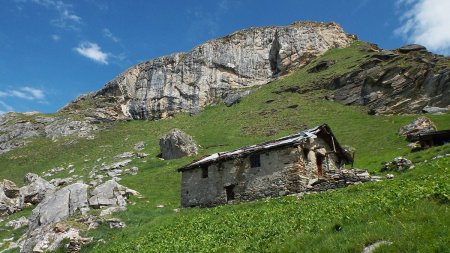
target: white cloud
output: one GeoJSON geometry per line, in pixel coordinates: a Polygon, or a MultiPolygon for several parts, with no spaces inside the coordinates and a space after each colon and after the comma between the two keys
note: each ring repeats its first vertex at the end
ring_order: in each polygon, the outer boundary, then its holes
{"type": "Polygon", "coordinates": [[[26,96],[28,95],[24,92],[17,90],[11,90],[9,94],[9,96],[25,99],[29,100],[33,100],[31,98],[31,96],[26,96]]]}
{"type": "Polygon", "coordinates": [[[105,36],[105,37],[110,39],[114,42],[116,43],[119,42],[119,39],[114,35],[112,33],[109,29],[106,28],[102,30],[103,36],[105,36]]]}
{"type": "Polygon", "coordinates": [[[58,41],[62,38],[58,35],[54,34],[50,36],[52,37],[51,38],[55,41],[58,41]]]}
{"type": "Polygon", "coordinates": [[[450,0],[398,0],[397,5],[401,8],[406,8],[404,14],[400,17],[401,27],[396,29],[395,33],[402,36],[410,43],[422,44],[432,51],[443,54],[448,55],[450,54],[450,13],[450,0]]]}
{"type": "Polygon", "coordinates": [[[73,10],[73,6],[70,4],[68,4],[61,0],[14,0],[19,4],[30,2],[44,7],[48,9],[54,10],[58,13],[59,17],[54,19],[50,21],[52,25],[62,28],[68,28],[76,30],[78,29],[78,25],[82,23],[82,18],[76,14],[73,10]]]}
{"type": "Polygon", "coordinates": [[[33,99],[37,99],[41,100],[45,98],[45,95],[43,90],[38,89],[31,87],[24,87],[20,89],[30,94],[33,99]]]}
{"type": "Polygon", "coordinates": [[[108,53],[102,52],[100,47],[96,43],[86,42],[82,42],[78,47],[73,49],[76,51],[83,56],[84,56],[90,59],[103,64],[108,64],[108,53]]]}
{"type": "Polygon", "coordinates": [[[14,111],[14,108],[11,106],[0,100],[0,115],[6,113],[6,112],[10,112],[14,111]]]}
{"type": "Polygon", "coordinates": [[[36,100],[43,101],[45,98],[45,93],[43,90],[31,87],[26,86],[18,89],[11,90],[5,91],[0,91],[0,97],[14,97],[29,100],[36,100]]]}

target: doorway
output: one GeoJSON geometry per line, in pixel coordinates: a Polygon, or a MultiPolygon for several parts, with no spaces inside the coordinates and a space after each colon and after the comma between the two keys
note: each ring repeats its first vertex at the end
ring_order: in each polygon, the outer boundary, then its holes
{"type": "Polygon", "coordinates": [[[235,193],[234,191],[235,185],[224,186],[226,193],[226,200],[227,202],[231,201],[235,199],[235,193]]]}
{"type": "Polygon", "coordinates": [[[317,153],[316,154],[316,158],[317,170],[317,174],[318,176],[322,176],[323,174],[323,165],[325,157],[324,155],[317,153]]]}

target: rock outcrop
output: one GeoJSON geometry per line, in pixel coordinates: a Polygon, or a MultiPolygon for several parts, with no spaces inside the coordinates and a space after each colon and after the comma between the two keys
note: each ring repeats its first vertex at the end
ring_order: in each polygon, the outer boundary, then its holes
{"type": "Polygon", "coordinates": [[[86,244],[92,241],[92,238],[85,238],[80,235],[80,230],[76,228],[72,228],[66,227],[61,224],[48,224],[32,231],[27,234],[27,238],[19,242],[20,251],[21,253],[40,252],[51,252],[57,250],[61,243],[65,239],[69,239],[69,244],[66,252],[79,252],[81,245],[86,244]]]}
{"type": "Polygon", "coordinates": [[[423,47],[415,45],[400,48],[392,51],[379,49],[376,45],[371,45],[366,51],[367,56],[356,68],[329,81],[319,81],[315,89],[321,87],[334,91],[328,99],[348,105],[363,105],[369,107],[368,114],[380,115],[420,113],[424,107],[429,106],[446,108],[450,103],[450,63],[449,59],[429,52],[423,47]]]}
{"type": "Polygon", "coordinates": [[[173,129],[170,133],[164,136],[160,139],[160,143],[161,157],[164,159],[175,159],[180,158],[186,156],[194,155],[198,153],[198,149],[197,145],[191,136],[182,131],[178,129],[173,129]]]}
{"type": "Polygon", "coordinates": [[[44,179],[35,174],[31,173],[27,173],[24,179],[26,185],[20,188],[20,193],[25,203],[37,204],[41,202],[45,197],[49,193],[53,192],[55,190],[55,186],[44,179]]]}
{"type": "Polygon", "coordinates": [[[396,157],[390,162],[385,162],[381,170],[382,171],[395,171],[402,172],[411,169],[415,168],[414,164],[409,160],[407,158],[401,157],[396,157]]]}
{"type": "Polygon", "coordinates": [[[114,180],[110,180],[96,187],[91,193],[92,196],[89,199],[89,205],[94,208],[109,207],[123,207],[127,205],[126,199],[131,195],[138,195],[139,193],[135,191],[125,187],[119,184],[114,180]]]}
{"type": "Polygon", "coordinates": [[[245,90],[247,91],[237,91],[228,93],[224,99],[223,98],[224,104],[228,107],[240,102],[243,97],[247,96],[252,93],[251,92],[250,90],[245,90]]]}
{"type": "Polygon", "coordinates": [[[429,118],[425,117],[419,117],[409,124],[408,124],[404,126],[399,129],[399,135],[406,136],[428,133],[432,132],[437,131],[437,129],[435,125],[429,118]]]}
{"type": "Polygon", "coordinates": [[[4,179],[0,184],[0,216],[8,215],[22,210],[25,204],[37,204],[41,202],[45,197],[54,192],[55,186],[50,183],[37,175],[32,173],[28,173],[24,178],[25,186],[19,188],[11,181],[4,179]]]}
{"type": "Polygon", "coordinates": [[[92,138],[91,132],[97,130],[98,130],[97,121],[96,119],[87,117],[82,120],[75,120],[65,116],[53,117],[35,112],[29,113],[8,113],[0,116],[0,155],[7,152],[26,145],[28,143],[35,137],[46,137],[55,140],[61,137],[72,135],[83,138],[92,138]]]}
{"type": "Polygon", "coordinates": [[[88,194],[87,196],[88,185],[81,183],[74,183],[59,190],[54,193],[49,195],[33,209],[30,219],[29,231],[31,231],[38,227],[58,222],[66,219],[77,211],[88,207],[88,194]]]}
{"type": "Polygon", "coordinates": [[[23,207],[23,200],[20,196],[20,191],[14,183],[8,180],[4,179],[0,184],[0,216],[3,216],[11,214],[16,212],[22,209],[23,207]]]}
{"type": "Polygon", "coordinates": [[[100,91],[82,96],[62,109],[63,111],[93,115],[98,118],[117,119],[157,119],[169,117],[177,112],[198,113],[204,106],[218,102],[232,90],[265,84],[273,78],[285,73],[296,67],[304,66],[317,56],[331,48],[346,47],[356,40],[355,36],[347,34],[335,23],[297,22],[288,26],[280,27],[271,27],[251,28],[239,31],[219,39],[212,40],[196,47],[190,53],[177,53],[142,63],[132,67],[108,83],[100,91]]]}
{"type": "MultiPolygon", "coordinates": [[[[80,236],[80,232],[85,230],[96,228],[99,224],[104,222],[108,223],[111,228],[121,228],[127,226],[117,218],[104,218],[112,213],[126,210],[127,200],[130,195],[139,195],[138,192],[123,186],[112,180],[110,180],[95,188],[89,193],[89,186],[83,183],[75,183],[51,192],[47,192],[44,199],[33,209],[31,216],[27,219],[24,216],[19,219],[8,222],[7,225],[15,229],[28,225],[27,231],[16,241],[11,243],[7,249],[20,248],[20,252],[44,252],[56,250],[64,239],[70,240],[67,249],[71,252],[79,252],[81,245],[91,242],[93,238],[84,238],[80,236]],[[100,211],[100,215],[94,215],[90,212],[90,207],[96,208],[109,207],[100,211]],[[83,218],[75,219],[72,217],[79,212],[83,218]],[[71,222],[66,221],[72,218],[71,222]],[[79,225],[73,225],[74,222],[79,225]]],[[[37,181],[35,176],[30,177],[30,172],[27,177],[32,183],[37,181]]],[[[12,190],[17,188],[7,180],[3,185],[8,184],[12,190]]],[[[2,190],[0,194],[6,192],[2,190]]]]}
{"type": "Polygon", "coordinates": [[[430,106],[426,105],[422,110],[423,113],[430,114],[442,114],[447,112],[450,111],[450,105],[448,106],[443,108],[439,107],[430,106]]]}

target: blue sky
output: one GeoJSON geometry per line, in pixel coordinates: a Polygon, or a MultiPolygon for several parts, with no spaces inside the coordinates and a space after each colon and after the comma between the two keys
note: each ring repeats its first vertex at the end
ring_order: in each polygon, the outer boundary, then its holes
{"type": "Polygon", "coordinates": [[[450,0],[290,0],[282,1],[264,0],[252,1],[240,0],[198,1],[96,0],[1,0],[0,18],[0,113],[8,111],[31,111],[54,112],[82,93],[98,90],[108,81],[136,63],[175,52],[186,51],[206,41],[235,31],[253,26],[286,25],[298,20],[335,21],[342,25],[346,32],[358,35],[360,39],[378,44],[383,48],[392,49],[408,43],[422,43],[434,52],[448,55],[450,51],[450,0]]]}

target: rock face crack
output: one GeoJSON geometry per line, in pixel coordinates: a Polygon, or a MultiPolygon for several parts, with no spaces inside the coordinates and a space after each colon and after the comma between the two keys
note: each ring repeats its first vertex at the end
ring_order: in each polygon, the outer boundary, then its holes
{"type": "Polygon", "coordinates": [[[281,43],[280,45],[278,31],[276,31],[274,37],[269,53],[269,56],[270,68],[272,72],[272,76],[276,76],[280,74],[282,69],[281,68],[281,58],[279,53],[281,48],[281,43]]]}

